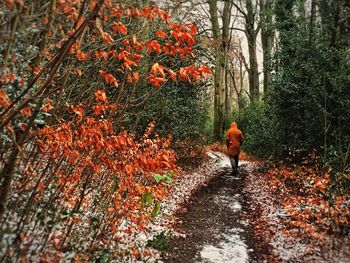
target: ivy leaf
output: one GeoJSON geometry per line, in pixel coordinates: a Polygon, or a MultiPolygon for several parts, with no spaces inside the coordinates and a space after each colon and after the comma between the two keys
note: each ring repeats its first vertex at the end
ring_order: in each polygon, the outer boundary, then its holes
{"type": "Polygon", "coordinates": [[[163,178],[163,176],[159,174],[154,174],[154,178],[158,184],[163,178]]]}
{"type": "Polygon", "coordinates": [[[164,174],[163,180],[164,178],[165,182],[170,183],[168,184],[172,183],[172,180],[169,176],[165,175],[164,174]]]}
{"type": "Polygon", "coordinates": [[[153,197],[151,193],[144,193],[142,196],[142,204],[143,206],[147,204],[150,205],[153,203],[153,197]]]}

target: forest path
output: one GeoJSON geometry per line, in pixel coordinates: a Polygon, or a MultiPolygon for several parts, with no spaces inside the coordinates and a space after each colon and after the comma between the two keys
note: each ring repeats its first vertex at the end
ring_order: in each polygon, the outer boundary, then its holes
{"type": "Polygon", "coordinates": [[[256,261],[264,248],[254,238],[252,234],[252,228],[249,224],[247,218],[250,212],[249,197],[245,195],[243,190],[246,176],[252,172],[251,163],[244,161],[240,161],[239,176],[231,176],[231,168],[227,165],[221,168],[218,173],[208,184],[197,191],[191,198],[191,199],[176,216],[179,220],[179,224],[176,227],[177,231],[183,235],[170,238],[167,250],[163,252],[162,262],[203,262],[207,263],[212,262],[218,263],[225,262],[240,263],[256,261]]]}

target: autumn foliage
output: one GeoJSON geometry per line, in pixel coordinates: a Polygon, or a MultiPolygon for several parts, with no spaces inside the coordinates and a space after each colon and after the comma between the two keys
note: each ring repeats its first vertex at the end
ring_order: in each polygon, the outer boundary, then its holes
{"type": "Polygon", "coordinates": [[[323,170],[315,156],[306,163],[299,165],[288,166],[281,164],[277,167],[269,169],[266,175],[269,190],[276,198],[287,214],[285,221],[286,226],[285,233],[289,236],[295,236],[314,239],[321,243],[325,236],[330,235],[343,235],[349,232],[350,211],[349,206],[349,197],[348,193],[341,191],[340,181],[335,181],[332,169],[323,170]]]}
{"type": "MultiPolygon", "coordinates": [[[[40,20],[31,21],[34,26],[47,25],[40,35],[44,42],[38,43],[36,59],[30,59],[29,49],[20,50],[18,55],[13,54],[8,61],[2,61],[3,72],[0,77],[1,153],[1,188],[2,204],[6,209],[1,212],[1,235],[5,245],[1,247],[1,259],[17,258],[26,261],[40,258],[44,263],[66,259],[81,261],[99,258],[109,260],[128,254],[134,258],[141,257],[136,244],[121,245],[127,242],[128,236],[138,233],[161,210],[160,202],[167,194],[176,170],[176,154],[169,148],[172,141],[171,136],[163,138],[154,135],[154,122],[150,123],[144,134],[133,134],[123,127],[125,112],[135,104],[146,104],[148,95],[170,82],[201,83],[211,71],[207,66],[193,64],[188,58],[195,56],[194,48],[197,31],[192,23],[179,24],[173,23],[168,13],[154,6],[139,8],[132,5],[115,3],[111,1],[91,1],[86,7],[79,1],[53,1],[46,14],[38,15],[40,20]],[[177,60],[181,60],[184,66],[178,66],[177,60]]],[[[25,11],[26,3],[19,1],[6,1],[8,13],[16,15],[25,11]]],[[[32,11],[39,11],[35,3],[32,11]]]]}

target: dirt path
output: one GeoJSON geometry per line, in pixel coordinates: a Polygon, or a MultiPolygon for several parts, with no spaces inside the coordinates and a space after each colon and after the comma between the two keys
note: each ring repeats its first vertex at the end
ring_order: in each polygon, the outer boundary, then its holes
{"type": "Polygon", "coordinates": [[[249,163],[241,162],[239,176],[235,177],[230,174],[230,170],[227,166],[218,171],[219,174],[210,181],[207,186],[204,186],[193,195],[190,202],[176,216],[180,222],[176,227],[182,235],[169,239],[168,248],[163,254],[162,262],[213,262],[217,263],[224,262],[253,262],[257,260],[264,249],[253,237],[251,227],[247,222],[246,217],[250,214],[249,199],[242,191],[245,182],[245,178],[249,172],[249,163]]]}

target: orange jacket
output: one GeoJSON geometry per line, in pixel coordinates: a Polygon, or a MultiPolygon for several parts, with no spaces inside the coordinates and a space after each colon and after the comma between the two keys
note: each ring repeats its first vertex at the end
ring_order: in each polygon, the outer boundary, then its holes
{"type": "Polygon", "coordinates": [[[244,138],[242,133],[237,127],[237,125],[234,121],[231,125],[231,127],[227,132],[225,137],[227,148],[227,154],[235,157],[239,155],[240,151],[240,147],[242,144],[244,140],[244,138]]]}

